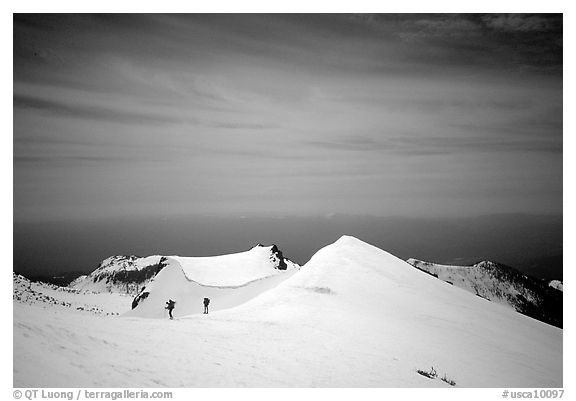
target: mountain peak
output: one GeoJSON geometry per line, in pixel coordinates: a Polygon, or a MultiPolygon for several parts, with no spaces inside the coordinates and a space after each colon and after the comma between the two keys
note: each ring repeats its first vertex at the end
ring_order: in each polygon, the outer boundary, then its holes
{"type": "Polygon", "coordinates": [[[259,242],[253,247],[250,249],[261,248],[271,248],[272,250],[276,250],[278,249],[276,245],[275,244],[265,245],[259,242]]]}
{"type": "Polygon", "coordinates": [[[361,240],[360,239],[350,235],[342,235],[339,239],[334,242],[333,245],[347,246],[354,245],[371,245],[361,240]]]}
{"type": "Polygon", "coordinates": [[[344,234],[336,241],[337,243],[340,242],[346,243],[351,242],[364,242],[359,239],[353,236],[344,234]]]}
{"type": "Polygon", "coordinates": [[[487,260],[483,260],[479,262],[474,264],[474,266],[488,268],[492,268],[500,266],[500,264],[498,263],[487,260]]]}
{"type": "Polygon", "coordinates": [[[159,255],[154,255],[146,257],[140,257],[133,255],[114,255],[105,259],[99,264],[98,268],[88,275],[79,277],[70,283],[68,287],[83,290],[87,290],[99,292],[116,292],[134,294],[139,292],[141,287],[151,280],[163,267],[163,257],[159,255]]]}

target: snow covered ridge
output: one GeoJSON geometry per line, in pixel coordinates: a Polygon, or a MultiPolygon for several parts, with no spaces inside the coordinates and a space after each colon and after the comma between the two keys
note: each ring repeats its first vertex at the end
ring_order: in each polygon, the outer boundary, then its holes
{"type": "Polygon", "coordinates": [[[179,263],[187,279],[209,286],[240,286],[252,281],[278,274],[284,271],[299,269],[299,265],[284,257],[276,245],[265,246],[259,243],[248,251],[224,255],[205,257],[187,257],[173,256],[169,258],[179,263]]]}
{"type": "Polygon", "coordinates": [[[500,264],[488,261],[483,261],[470,266],[461,266],[443,265],[411,258],[407,260],[409,264],[437,278],[478,296],[513,309],[521,313],[544,322],[562,328],[562,292],[555,287],[543,281],[529,276],[513,268],[500,264]]]}
{"type": "Polygon", "coordinates": [[[136,296],[132,305],[133,311],[127,315],[154,318],[163,318],[166,313],[164,307],[167,300],[171,299],[178,302],[173,316],[185,316],[203,311],[202,299],[207,298],[213,299],[214,310],[226,309],[245,302],[274,287],[300,269],[299,265],[284,257],[275,245],[267,246],[259,244],[248,251],[226,255],[207,257],[182,257],[174,256],[165,258],[163,268],[136,296]]]}
{"type": "MultiPolygon", "coordinates": [[[[284,257],[276,245],[265,246],[258,244],[248,251],[233,254],[208,257],[191,257],[169,256],[173,259],[178,261],[181,265],[187,278],[205,285],[240,285],[250,281],[273,275],[281,271],[299,269],[299,265],[284,257]]],[[[156,255],[145,257],[116,255],[108,258],[101,262],[97,269],[87,276],[81,276],[69,284],[69,288],[99,292],[113,292],[135,296],[167,265],[168,256],[156,255]]]]}

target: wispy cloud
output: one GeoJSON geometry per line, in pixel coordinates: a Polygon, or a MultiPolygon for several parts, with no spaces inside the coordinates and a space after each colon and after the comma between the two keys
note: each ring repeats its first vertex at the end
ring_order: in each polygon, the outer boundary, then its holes
{"type": "MultiPolygon", "coordinates": [[[[126,164],[141,160],[141,158],[124,154],[123,155],[111,156],[99,156],[89,155],[85,156],[59,155],[16,156],[13,161],[16,163],[51,164],[52,163],[64,163],[72,165],[77,164],[77,162],[84,163],[121,163],[126,164]]],[[[151,162],[155,160],[147,158],[147,162],[151,162]]]]}
{"type": "Polygon", "coordinates": [[[61,102],[34,97],[19,95],[14,95],[14,107],[18,109],[33,109],[50,114],[64,116],[79,119],[110,121],[127,124],[159,124],[180,123],[184,121],[156,114],[145,113],[107,108],[91,105],[77,105],[66,104],[61,102]]]}
{"type": "Polygon", "coordinates": [[[333,150],[347,152],[357,152],[380,153],[392,155],[419,155],[464,154],[526,152],[543,152],[562,153],[562,142],[558,140],[550,140],[546,138],[536,138],[529,141],[511,137],[501,136],[488,136],[442,135],[429,134],[425,136],[417,135],[393,136],[376,134],[375,137],[364,137],[354,136],[337,140],[315,141],[306,142],[307,145],[327,150],[333,150]]]}
{"type": "Polygon", "coordinates": [[[121,202],[124,211],[133,207],[154,213],[165,204],[186,205],[190,210],[246,208],[243,212],[290,206],[283,193],[298,199],[300,210],[320,210],[336,203],[343,213],[362,205],[368,213],[410,213],[399,199],[409,199],[416,192],[432,213],[455,199],[466,199],[464,186],[477,188],[473,202],[486,202],[484,210],[512,211],[528,188],[536,188],[542,195],[541,209],[558,204],[551,195],[559,193],[557,175],[561,175],[562,126],[562,15],[425,14],[313,15],[16,15],[14,21],[14,151],[16,199],[39,199],[44,209],[75,210],[106,215],[121,202]],[[502,182],[512,182],[519,188],[514,201],[504,196],[502,182]],[[118,202],[109,202],[104,194],[113,193],[118,202]]]}
{"type": "Polygon", "coordinates": [[[533,15],[519,14],[506,14],[504,15],[486,15],[482,17],[482,21],[489,27],[496,30],[518,32],[537,32],[548,31],[557,28],[558,24],[562,24],[560,18],[554,17],[533,15]]]}

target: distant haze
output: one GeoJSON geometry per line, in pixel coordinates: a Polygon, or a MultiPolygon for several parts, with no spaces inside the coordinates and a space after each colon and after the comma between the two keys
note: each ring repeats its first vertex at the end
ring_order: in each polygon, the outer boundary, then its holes
{"type": "Polygon", "coordinates": [[[219,255],[247,250],[258,243],[277,244],[285,256],[300,264],[305,264],[318,249],[335,241],[343,234],[353,235],[404,259],[411,257],[442,263],[465,265],[485,259],[507,264],[539,277],[562,278],[562,216],[501,215],[462,219],[445,219],[376,218],[369,216],[347,216],[337,215],[332,217],[248,218],[190,217],[103,220],[90,222],[44,223],[27,223],[15,225],[14,255],[15,270],[30,275],[47,275],[68,271],[92,272],[101,260],[114,254],[204,256],[219,255]]]}
{"type": "Polygon", "coordinates": [[[560,260],[562,252],[562,128],[563,20],[560,14],[391,15],[226,15],[14,15],[14,268],[24,271],[92,270],[101,259],[115,253],[204,255],[235,252],[259,242],[275,242],[300,264],[316,250],[344,234],[356,235],[402,257],[431,258],[439,262],[487,258],[525,268],[560,260]]]}

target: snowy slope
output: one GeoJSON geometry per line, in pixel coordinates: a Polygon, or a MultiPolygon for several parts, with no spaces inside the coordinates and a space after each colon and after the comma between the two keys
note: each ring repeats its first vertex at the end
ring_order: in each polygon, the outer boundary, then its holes
{"type": "Polygon", "coordinates": [[[258,245],[249,251],[227,255],[208,257],[167,257],[163,268],[135,299],[134,310],[126,315],[153,318],[163,318],[167,316],[165,305],[170,298],[177,303],[172,315],[176,317],[203,312],[203,299],[206,297],[211,299],[211,310],[226,309],[240,304],[275,286],[292,275],[299,269],[298,265],[284,258],[274,245],[267,247],[258,245]]]}
{"type": "Polygon", "coordinates": [[[81,275],[70,282],[67,287],[72,289],[76,289],[76,287],[81,285],[88,276],[89,275],[81,275]]]}
{"type": "Polygon", "coordinates": [[[61,310],[71,311],[81,313],[89,313],[99,315],[118,315],[123,313],[130,309],[132,298],[127,295],[112,293],[98,293],[68,288],[40,282],[32,282],[23,276],[13,273],[13,299],[14,303],[39,306],[38,307],[44,309],[50,309],[55,308],[61,310]]]}
{"type": "MultiPolygon", "coordinates": [[[[562,330],[527,317],[459,289],[418,270],[390,254],[352,237],[343,237],[337,242],[318,251],[308,263],[272,288],[244,303],[206,315],[194,314],[174,320],[89,316],[52,310],[47,312],[30,305],[15,304],[14,329],[14,386],[149,387],[448,387],[448,383],[419,375],[417,369],[429,370],[433,365],[441,378],[444,374],[462,387],[562,387],[562,330]]],[[[178,273],[174,260],[161,273],[165,275],[178,273]]]]}
{"type": "Polygon", "coordinates": [[[172,259],[179,263],[187,279],[210,286],[236,286],[243,285],[249,282],[278,274],[284,271],[298,269],[298,265],[284,258],[281,253],[275,245],[265,246],[259,244],[248,251],[220,256],[202,257],[187,257],[171,256],[172,259]]]}
{"type": "Polygon", "coordinates": [[[455,286],[463,289],[469,292],[547,323],[562,327],[562,293],[543,281],[526,275],[519,271],[510,267],[489,261],[483,261],[470,266],[460,266],[444,265],[413,259],[407,259],[409,264],[455,286]]]}

